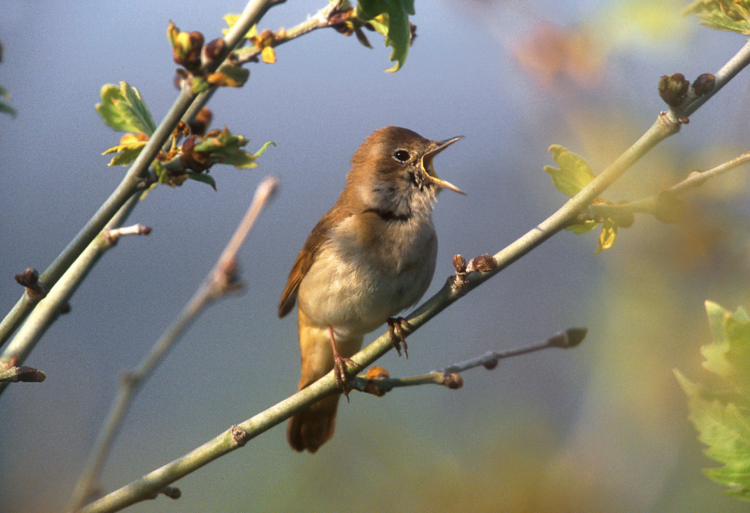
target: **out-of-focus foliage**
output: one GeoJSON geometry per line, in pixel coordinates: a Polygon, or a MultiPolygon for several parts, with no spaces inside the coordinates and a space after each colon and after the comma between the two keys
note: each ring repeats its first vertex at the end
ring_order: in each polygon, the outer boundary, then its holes
{"type": "Polygon", "coordinates": [[[697,0],[682,12],[685,15],[695,15],[701,19],[701,24],[713,29],[735,32],[745,35],[750,35],[750,1],[746,0],[697,0]]]}
{"type": "Polygon", "coordinates": [[[713,337],[713,342],[702,347],[701,352],[705,359],[702,366],[720,378],[717,383],[703,385],[691,382],[675,369],[675,374],[688,397],[690,419],[698,429],[700,440],[707,445],[706,454],[713,459],[723,463],[725,467],[705,469],[706,475],[715,481],[730,487],[725,493],[750,501],[750,320],[742,307],[732,314],[715,303],[706,302],[706,308],[713,337]]]}

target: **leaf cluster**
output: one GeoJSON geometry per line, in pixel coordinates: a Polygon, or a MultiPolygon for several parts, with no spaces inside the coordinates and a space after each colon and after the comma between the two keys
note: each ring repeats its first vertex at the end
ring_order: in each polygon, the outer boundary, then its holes
{"type": "Polygon", "coordinates": [[[745,35],[750,35],[750,0],[696,0],[683,11],[683,15],[694,15],[703,20],[699,23],[712,29],[735,32],[745,35]]]}
{"type": "Polygon", "coordinates": [[[705,451],[707,456],[724,464],[724,467],[705,469],[705,474],[713,480],[729,487],[726,493],[745,500],[750,500],[750,319],[743,309],[739,308],[732,314],[715,303],[707,301],[706,306],[713,341],[700,349],[705,360],[702,366],[712,373],[717,380],[709,386],[691,382],[675,369],[675,375],[688,398],[689,418],[699,432],[699,439],[709,447],[705,451]]]}
{"type": "MultiPolygon", "coordinates": [[[[549,173],[556,188],[565,194],[572,197],[576,195],[594,180],[595,176],[587,162],[580,156],[559,145],[551,145],[549,151],[553,153],[553,158],[560,167],[545,166],[544,170],[549,173]]],[[[625,216],[589,216],[582,213],[579,219],[565,228],[576,234],[583,234],[595,229],[598,225],[602,227],[595,255],[612,247],[617,237],[618,227],[630,227],[634,221],[632,214],[625,216]]],[[[613,203],[603,198],[599,197],[593,200],[592,205],[610,205],[613,203]]]]}
{"type": "MultiPolygon", "coordinates": [[[[157,179],[152,186],[161,183],[174,186],[182,184],[185,180],[190,179],[209,184],[215,189],[216,185],[214,178],[203,173],[207,171],[215,164],[225,164],[244,169],[257,167],[256,159],[261,156],[272,143],[268,142],[252,155],[243,149],[250,141],[241,135],[232,134],[225,126],[222,130],[213,130],[203,135],[191,134],[191,129],[186,123],[181,123],[173,132],[168,143],[171,149],[161,151],[151,166],[157,179]],[[188,136],[180,145],[183,136],[188,136]]],[[[106,150],[103,154],[115,154],[109,164],[110,166],[129,165],[134,162],[155,130],[155,126],[149,110],[138,91],[125,82],[121,82],[120,86],[106,85],[101,89],[101,103],[95,107],[106,124],[115,130],[125,132],[118,145],[106,150]]]]}

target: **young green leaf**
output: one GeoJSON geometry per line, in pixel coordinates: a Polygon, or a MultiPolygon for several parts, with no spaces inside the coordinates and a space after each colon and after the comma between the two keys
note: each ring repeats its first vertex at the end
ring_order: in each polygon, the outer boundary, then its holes
{"type": "Polygon", "coordinates": [[[402,67],[406,59],[411,41],[411,26],[409,20],[409,15],[415,15],[414,0],[358,0],[356,11],[357,18],[370,24],[374,29],[385,37],[385,45],[393,48],[389,60],[397,62],[386,72],[396,72],[402,67]]]}
{"type": "Polygon", "coordinates": [[[223,164],[232,165],[238,168],[252,168],[257,167],[256,159],[267,149],[271,142],[267,143],[255,154],[251,154],[241,149],[250,141],[241,135],[232,134],[226,127],[215,135],[207,137],[199,144],[194,147],[192,151],[207,155],[211,162],[223,164]]]}
{"type": "Polygon", "coordinates": [[[109,166],[116,166],[120,165],[125,166],[134,162],[147,142],[145,138],[139,137],[133,134],[127,134],[122,137],[119,145],[111,148],[102,153],[102,155],[117,153],[117,155],[110,161],[109,166]]]}
{"type": "Polygon", "coordinates": [[[152,135],[156,127],[149,111],[138,91],[130,86],[125,82],[121,82],[119,87],[110,84],[102,87],[100,95],[101,103],[96,105],[96,109],[106,124],[115,130],[133,133],[142,133],[148,136],[152,135]]]}
{"type": "Polygon", "coordinates": [[[602,224],[602,231],[599,240],[598,246],[594,253],[594,254],[598,254],[612,247],[616,239],[618,226],[611,218],[605,218],[602,224]]]}
{"type": "Polygon", "coordinates": [[[187,172],[187,177],[193,180],[209,184],[216,192],[216,183],[212,176],[204,173],[187,172]]]}
{"type": "Polygon", "coordinates": [[[594,179],[594,175],[586,161],[581,157],[558,145],[551,145],[548,151],[552,152],[554,159],[560,167],[560,169],[545,165],[544,170],[550,174],[557,189],[569,196],[573,196],[579,192],[594,179]]]}
{"type": "Polygon", "coordinates": [[[702,20],[700,24],[716,30],[730,31],[739,33],[745,35],[750,35],[750,0],[696,0],[683,11],[682,15],[694,15],[702,20]]]}
{"type": "Polygon", "coordinates": [[[709,388],[691,382],[675,369],[675,375],[688,398],[689,418],[699,432],[699,439],[708,446],[705,454],[718,462],[725,463],[723,467],[703,470],[707,476],[715,481],[730,487],[727,493],[745,500],[750,500],[750,320],[742,308],[733,313],[728,312],[715,303],[706,301],[706,308],[713,337],[713,342],[702,347],[701,352],[705,359],[703,366],[720,377],[720,384],[709,388]]]}

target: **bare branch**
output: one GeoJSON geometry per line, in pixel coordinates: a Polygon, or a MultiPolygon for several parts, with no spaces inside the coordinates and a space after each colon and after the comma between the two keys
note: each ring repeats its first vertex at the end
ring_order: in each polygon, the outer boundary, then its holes
{"type": "Polygon", "coordinates": [[[212,270],[199,288],[172,324],[156,342],[150,351],[135,370],[127,373],[122,378],[118,394],[112,404],[109,412],[71,497],[68,510],[75,511],[88,501],[98,490],[101,473],[122,422],[133,399],[142,385],[159,364],[168,351],[182,336],[193,322],[211,302],[226,294],[239,289],[238,276],[237,254],[255,222],[275,192],[278,184],[276,178],[265,178],[257,188],[253,200],[240,224],[212,270]]]}

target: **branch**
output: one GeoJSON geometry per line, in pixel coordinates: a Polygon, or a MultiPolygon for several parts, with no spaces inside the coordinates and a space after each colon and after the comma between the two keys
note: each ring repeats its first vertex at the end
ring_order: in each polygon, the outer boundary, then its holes
{"type": "Polygon", "coordinates": [[[23,382],[43,382],[46,378],[46,374],[38,369],[24,366],[17,366],[13,365],[3,371],[0,371],[0,383],[23,382]]]}
{"type": "MultiPolygon", "coordinates": [[[[330,3],[309,19],[284,32],[284,35],[274,35],[273,44],[274,48],[282,44],[297,38],[319,28],[324,28],[330,26],[330,17],[339,7],[340,1],[330,3]]],[[[183,118],[185,120],[193,119],[208,102],[215,92],[218,86],[212,85],[208,90],[200,94],[183,118]]],[[[234,61],[239,65],[249,62],[254,59],[263,51],[258,47],[234,61]]]]}
{"type": "Polygon", "coordinates": [[[576,347],[583,341],[587,332],[587,328],[570,328],[542,342],[511,350],[501,351],[491,351],[472,359],[449,366],[441,370],[432,371],[426,374],[404,378],[390,378],[385,370],[378,367],[372,369],[379,369],[371,375],[369,371],[366,377],[356,376],[353,381],[353,389],[363,392],[381,396],[394,388],[431,384],[441,385],[451,389],[457,389],[463,387],[463,379],[458,373],[481,366],[489,370],[494,369],[500,360],[551,348],[558,348],[567,349],[576,347]]]}
{"type": "MultiPolygon", "coordinates": [[[[68,511],[74,511],[78,509],[97,493],[102,470],[123,420],[133,399],[146,380],[159,364],[170,348],[177,342],[199,315],[211,302],[239,289],[237,254],[254,223],[271,198],[277,187],[277,181],[273,178],[265,178],[256,190],[255,196],[244,217],[213,269],[170,327],[162,335],[136,369],[123,376],[118,394],[112,404],[107,417],[94,445],[69,502],[68,511]]],[[[154,495],[160,490],[153,490],[154,495]]]]}
{"type": "Polygon", "coordinates": [[[714,168],[701,172],[695,171],[690,173],[685,179],[669,188],[655,195],[635,201],[616,205],[594,205],[590,207],[590,218],[597,216],[614,217],[629,214],[641,213],[654,215],[660,220],[667,222],[675,220],[675,216],[667,211],[684,195],[692,190],[701,186],[709,180],[736,168],[750,160],[750,152],[746,152],[737,157],[714,168]]]}
{"type": "MultiPolygon", "coordinates": [[[[487,255],[477,259],[458,276],[450,277],[440,291],[420,306],[406,318],[409,328],[403,331],[405,335],[412,333],[454,302],[503,270],[561,230],[607,188],[636,162],[661,141],[679,131],[682,117],[696,110],[705,101],[691,103],[678,115],[673,111],[660,113],[657,119],[647,132],[582,190],[552,215],[526,234],[493,256],[487,255]]],[[[223,433],[183,456],[92,503],[82,509],[83,513],[99,513],[117,511],[138,501],[143,494],[151,494],[218,458],[243,446],[249,440],[279,424],[297,412],[327,396],[340,392],[332,370],[321,379],[277,404],[223,433]]],[[[351,358],[364,369],[393,348],[392,337],[387,331],[351,358]]],[[[717,87],[707,96],[711,96],[750,62],[750,42],[718,73],[716,81],[717,87]]]]}
{"type": "MultiPolygon", "coordinates": [[[[149,167],[174,129],[197,97],[188,86],[182,88],[176,100],[116,189],[76,236],[39,278],[51,291],[60,278],[73,263],[94,240],[104,227],[132,196],[138,191],[141,181],[147,176],[149,167]]],[[[279,2],[276,0],[251,0],[236,23],[224,38],[225,46],[221,53],[207,64],[206,72],[214,72],[228,55],[240,42],[247,31],[256,24],[269,8],[279,2]]],[[[39,302],[24,294],[0,323],[0,346],[6,342],[28,316],[39,302]]]]}
{"type": "MultiPolygon", "coordinates": [[[[105,228],[67,270],[57,283],[38,304],[11,342],[5,349],[0,357],[0,363],[7,366],[11,362],[21,363],[25,360],[51,324],[56,320],[59,315],[68,310],[68,301],[89,272],[104,253],[114,245],[113,239],[108,236],[108,230],[117,229],[125,221],[137,202],[137,196],[131,196],[129,200],[107,224],[105,228]]],[[[8,383],[0,383],[0,394],[5,388],[8,383]]]]}

